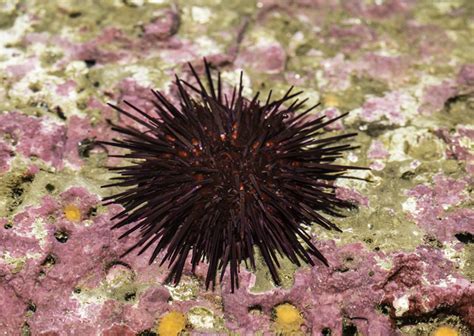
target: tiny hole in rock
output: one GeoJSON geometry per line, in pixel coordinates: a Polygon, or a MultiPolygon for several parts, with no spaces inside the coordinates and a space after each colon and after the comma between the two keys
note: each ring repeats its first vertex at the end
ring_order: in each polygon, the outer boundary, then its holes
{"type": "Polygon", "coordinates": [[[357,328],[355,325],[351,324],[343,325],[342,336],[356,336],[358,333],[357,328]]]}
{"type": "Polygon", "coordinates": [[[41,85],[38,83],[32,83],[29,85],[29,89],[33,92],[35,93],[40,91],[41,89],[41,85]]]}
{"type": "Polygon", "coordinates": [[[76,11],[78,12],[71,12],[69,15],[69,17],[75,19],[73,18],[77,18],[81,16],[82,14],[83,13],[76,11]]]}
{"type": "Polygon", "coordinates": [[[51,193],[55,190],[55,186],[49,183],[45,185],[45,189],[50,193],[51,193]]]}
{"type": "Polygon", "coordinates": [[[401,178],[405,180],[409,180],[413,178],[415,175],[415,173],[411,171],[406,171],[408,172],[404,172],[401,176],[401,178]]]}
{"type": "Polygon", "coordinates": [[[57,261],[55,256],[51,254],[48,254],[44,261],[43,260],[42,266],[49,267],[50,267],[56,264],[56,260],[57,261]]]}
{"type": "Polygon", "coordinates": [[[390,307],[389,305],[384,303],[385,304],[381,304],[377,306],[377,310],[381,312],[382,314],[387,315],[390,313],[390,307]]]}
{"type": "Polygon", "coordinates": [[[83,61],[85,62],[87,67],[90,68],[94,66],[95,64],[96,66],[97,61],[94,59],[87,59],[83,61]]]}
{"type": "Polygon", "coordinates": [[[261,314],[263,311],[263,309],[261,305],[255,304],[257,305],[252,305],[248,307],[248,312],[252,314],[261,314]]]}
{"type": "Polygon", "coordinates": [[[69,237],[68,233],[62,230],[59,230],[55,232],[54,235],[57,241],[61,243],[66,243],[68,241],[69,237]]]}
{"type": "Polygon", "coordinates": [[[32,313],[36,312],[36,305],[32,302],[30,301],[28,304],[27,308],[27,312],[32,312],[32,313]]]}
{"type": "Polygon", "coordinates": [[[154,336],[158,335],[154,332],[150,330],[146,330],[142,331],[136,334],[138,336],[154,336]]]}
{"type": "Polygon", "coordinates": [[[62,120],[66,120],[66,116],[63,111],[61,107],[60,106],[56,106],[54,109],[55,112],[58,117],[62,120]]]}
{"type": "Polygon", "coordinates": [[[29,325],[26,321],[22,326],[21,331],[21,335],[31,335],[31,330],[29,325]]]}
{"type": "Polygon", "coordinates": [[[470,244],[474,243],[474,235],[469,232],[462,232],[455,234],[456,239],[465,244],[470,244]]]}
{"type": "Polygon", "coordinates": [[[87,215],[89,217],[91,217],[96,216],[97,212],[97,208],[95,207],[91,207],[88,212],[87,215]]]}
{"type": "Polygon", "coordinates": [[[120,265],[125,267],[131,270],[132,270],[132,267],[128,264],[119,260],[115,260],[106,264],[105,267],[106,271],[109,271],[113,266],[120,265]]]}
{"type": "Polygon", "coordinates": [[[78,153],[81,158],[88,158],[90,155],[90,151],[94,148],[95,144],[95,140],[94,139],[86,138],[84,139],[78,143],[78,153]]]}
{"type": "Polygon", "coordinates": [[[322,336],[331,336],[331,329],[329,328],[323,328],[321,331],[322,336]]]}
{"type": "Polygon", "coordinates": [[[130,293],[126,293],[124,296],[125,301],[131,301],[135,300],[136,296],[136,293],[134,292],[128,292],[130,293]]]}

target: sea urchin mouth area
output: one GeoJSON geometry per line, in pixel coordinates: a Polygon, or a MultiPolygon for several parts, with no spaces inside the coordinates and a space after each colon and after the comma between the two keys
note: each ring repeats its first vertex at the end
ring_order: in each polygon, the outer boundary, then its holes
{"type": "Polygon", "coordinates": [[[206,167],[209,173],[195,173],[194,178],[200,182],[210,179],[213,182],[203,188],[202,193],[206,192],[220,198],[224,202],[228,204],[232,204],[236,211],[240,208],[240,204],[242,196],[247,197],[254,195],[257,191],[253,183],[262,183],[268,187],[275,187],[275,183],[274,178],[280,173],[279,163],[272,160],[272,151],[257,152],[253,149],[249,149],[225,139],[216,139],[214,143],[210,145],[210,154],[201,157],[189,156],[189,162],[194,166],[206,167]]]}
{"type": "Polygon", "coordinates": [[[306,118],[316,106],[305,108],[305,101],[297,98],[301,92],[293,93],[291,88],[281,99],[271,100],[271,92],[264,102],[260,102],[258,92],[251,101],[242,97],[242,84],[228,97],[222,93],[220,73],[216,83],[212,78],[209,64],[205,63],[207,89],[191,65],[198,87],[177,78],[176,82],[180,96],[180,106],[175,106],[159,92],[154,91],[157,116],[149,115],[125,101],[140,117],[116,106],[110,105],[125,116],[145,127],[145,131],[129,126],[112,125],[113,129],[123,135],[122,139],[101,143],[129,150],[126,154],[117,156],[133,160],[130,165],[110,168],[119,174],[109,186],[120,186],[128,189],[107,198],[105,202],[121,204],[125,209],[114,217],[117,222],[115,228],[128,227],[121,237],[139,231],[138,241],[125,252],[140,248],[139,254],[152,247],[150,263],[160,255],[161,263],[168,262],[170,269],[168,280],[178,284],[189,255],[192,272],[200,261],[208,262],[206,286],[215,286],[217,274],[223,279],[226,269],[230,268],[231,291],[238,286],[238,270],[242,261],[248,262],[255,269],[254,248],[258,248],[275,282],[279,283],[279,257],[284,256],[297,265],[302,261],[313,265],[313,256],[327,264],[326,260],[311,242],[311,237],[301,226],[315,223],[327,229],[338,229],[321,212],[336,215],[339,208],[349,205],[335,197],[333,182],[347,170],[361,168],[332,164],[354,146],[340,142],[356,134],[324,135],[324,127],[338,119],[306,118]],[[192,96],[187,89],[197,94],[192,96]]]}

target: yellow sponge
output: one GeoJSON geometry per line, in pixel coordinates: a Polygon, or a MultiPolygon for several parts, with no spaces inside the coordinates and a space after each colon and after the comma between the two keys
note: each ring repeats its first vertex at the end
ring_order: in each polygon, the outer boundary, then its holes
{"type": "Polygon", "coordinates": [[[175,311],[171,311],[164,315],[160,320],[157,330],[158,335],[163,336],[177,336],[180,332],[184,330],[186,326],[186,317],[182,313],[175,311]]]}
{"type": "Polygon", "coordinates": [[[435,330],[432,335],[435,336],[458,336],[460,335],[458,331],[454,328],[449,326],[441,326],[436,329],[435,330]]]}
{"type": "Polygon", "coordinates": [[[81,220],[81,214],[80,210],[76,205],[72,204],[69,204],[64,207],[64,213],[66,218],[70,221],[74,221],[76,222],[81,220]]]}
{"type": "Polygon", "coordinates": [[[275,307],[275,326],[278,331],[284,334],[291,334],[300,330],[300,328],[304,321],[300,313],[297,308],[292,305],[288,303],[285,303],[275,307]]]}

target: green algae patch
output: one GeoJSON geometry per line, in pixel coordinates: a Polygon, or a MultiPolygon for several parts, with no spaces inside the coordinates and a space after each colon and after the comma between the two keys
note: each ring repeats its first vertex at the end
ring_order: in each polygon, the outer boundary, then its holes
{"type": "Polygon", "coordinates": [[[18,8],[20,4],[20,0],[10,0],[0,4],[0,29],[5,30],[13,26],[14,23],[18,15],[18,8]]]}
{"type": "Polygon", "coordinates": [[[88,174],[68,169],[64,169],[59,172],[54,173],[48,171],[42,170],[36,174],[27,192],[24,196],[24,200],[21,207],[18,211],[29,205],[39,205],[42,197],[46,195],[51,195],[56,196],[71,187],[84,187],[90,192],[97,195],[104,196],[106,191],[100,187],[102,184],[106,183],[108,174],[104,169],[98,168],[94,168],[99,171],[93,171],[88,174]],[[102,175],[98,174],[102,171],[102,175]]]}
{"type": "Polygon", "coordinates": [[[224,320],[221,316],[216,316],[211,310],[204,307],[197,306],[190,309],[187,315],[188,322],[190,323],[193,329],[200,331],[211,331],[214,333],[221,331],[222,332],[226,330],[224,324],[224,320]]]}
{"type": "MultiPolygon", "coordinates": [[[[315,225],[312,229],[320,239],[333,239],[340,245],[363,241],[369,250],[389,252],[394,251],[412,251],[421,244],[432,244],[439,248],[443,247],[440,243],[426,235],[424,231],[409,218],[409,214],[416,209],[416,203],[406,195],[407,190],[411,189],[418,185],[430,183],[435,174],[441,172],[454,178],[460,178],[464,176],[463,165],[457,160],[445,159],[446,145],[429,130],[410,127],[381,132],[377,139],[384,144],[388,152],[388,158],[383,160],[385,167],[381,170],[371,170],[369,181],[344,180],[336,182],[338,185],[356,190],[368,198],[368,206],[361,205],[355,208],[343,210],[344,218],[333,218],[328,216],[338,227],[342,229],[343,233],[328,231],[315,225]]],[[[370,163],[366,156],[366,150],[373,138],[360,133],[356,142],[361,146],[361,150],[355,152],[358,158],[357,165],[366,166],[370,163]]],[[[341,164],[355,164],[344,159],[341,164]]]]}
{"type": "Polygon", "coordinates": [[[15,274],[20,272],[23,268],[26,263],[27,259],[27,257],[26,256],[18,257],[12,257],[8,252],[4,252],[2,256],[1,254],[0,257],[5,264],[9,267],[12,274],[15,274]]]}
{"type": "Polygon", "coordinates": [[[133,80],[142,86],[146,87],[151,86],[154,88],[163,88],[170,83],[169,76],[165,76],[164,72],[170,67],[165,60],[159,57],[151,57],[137,60],[119,68],[114,65],[107,64],[91,68],[83,79],[83,86],[90,91],[88,93],[97,95],[98,91],[102,95],[98,97],[104,100],[109,100],[102,90],[97,88],[113,88],[120,82],[125,79],[133,80]]]}
{"type": "Polygon", "coordinates": [[[41,32],[47,32],[53,34],[68,34],[70,38],[74,38],[75,42],[85,42],[102,33],[105,28],[114,27],[121,28],[128,36],[137,36],[142,32],[139,24],[148,22],[153,16],[155,11],[167,7],[171,2],[165,2],[158,4],[147,2],[140,6],[136,6],[132,4],[128,4],[124,1],[104,1],[84,0],[46,1],[30,0],[31,12],[36,14],[38,19],[34,26],[36,31],[41,32]],[[87,28],[79,34],[72,34],[73,29],[78,27],[83,27],[87,28]]]}
{"type": "Polygon", "coordinates": [[[464,276],[472,282],[473,280],[474,282],[474,244],[471,243],[464,246],[461,257],[463,261],[461,264],[460,271],[464,276]]]}
{"type": "Polygon", "coordinates": [[[179,33],[180,37],[194,42],[198,54],[204,54],[223,52],[235,46],[235,42],[239,29],[242,29],[250,19],[257,8],[257,1],[253,0],[235,1],[207,0],[189,1],[180,0],[177,5],[180,9],[180,22],[179,33]]]}
{"type": "Polygon", "coordinates": [[[437,123],[438,127],[446,127],[453,128],[459,125],[467,125],[472,124],[473,120],[474,108],[474,92],[462,92],[448,99],[445,103],[443,109],[442,109],[433,115],[437,123]]]}
{"type": "Polygon", "coordinates": [[[0,176],[0,217],[6,217],[16,212],[19,207],[24,203],[31,189],[32,183],[34,180],[34,176],[28,174],[26,167],[20,163],[15,163],[19,160],[15,160],[12,164],[12,169],[8,172],[0,176]]]}
{"type": "Polygon", "coordinates": [[[416,3],[413,11],[414,19],[421,24],[438,27],[447,34],[441,36],[443,43],[450,45],[450,59],[455,59],[461,62],[474,62],[474,46],[472,43],[472,37],[474,34],[474,25],[471,20],[474,12],[474,2],[469,0],[434,1],[424,0],[416,3]],[[451,15],[454,11],[457,15],[451,15]]]}
{"type": "Polygon", "coordinates": [[[344,233],[340,233],[326,230],[313,225],[313,231],[317,232],[317,236],[335,240],[342,245],[363,241],[370,250],[389,252],[399,250],[412,251],[423,241],[423,233],[414,222],[408,220],[403,210],[403,203],[408,199],[403,193],[413,184],[400,178],[400,163],[391,163],[381,172],[373,172],[377,179],[365,187],[363,194],[369,197],[369,207],[360,206],[344,212],[345,218],[332,218],[334,222],[344,233]]]}
{"type": "MultiPolygon", "coordinates": [[[[139,296],[146,288],[146,285],[135,283],[135,275],[133,271],[124,264],[120,262],[115,262],[105,266],[104,276],[100,282],[96,287],[93,287],[79,283],[71,296],[76,299],[81,306],[87,307],[88,305],[101,304],[111,299],[123,302],[135,302],[139,296]]],[[[82,279],[82,283],[87,283],[88,279],[96,277],[97,275],[89,274],[82,279]]]]}
{"type": "MultiPolygon", "coordinates": [[[[255,253],[256,271],[254,272],[255,278],[255,284],[249,289],[253,293],[259,293],[268,291],[275,288],[275,284],[272,279],[271,275],[265,262],[258,248],[254,248],[255,253]]],[[[288,289],[292,287],[294,283],[294,273],[299,269],[297,265],[293,264],[289,259],[285,257],[279,258],[280,267],[278,270],[279,277],[281,282],[280,286],[284,289],[288,289]]]]}
{"type": "Polygon", "coordinates": [[[175,285],[164,285],[170,293],[172,299],[176,301],[187,301],[194,300],[197,298],[201,284],[196,277],[192,277],[183,275],[179,284],[175,285]]]}
{"type": "Polygon", "coordinates": [[[325,93],[326,97],[329,95],[333,97],[332,100],[335,101],[331,104],[325,104],[325,107],[333,106],[337,107],[343,111],[350,111],[360,107],[366,100],[368,96],[381,96],[390,89],[385,82],[364,76],[357,76],[353,75],[351,78],[351,85],[347,90],[334,92],[329,92],[325,93]]]}

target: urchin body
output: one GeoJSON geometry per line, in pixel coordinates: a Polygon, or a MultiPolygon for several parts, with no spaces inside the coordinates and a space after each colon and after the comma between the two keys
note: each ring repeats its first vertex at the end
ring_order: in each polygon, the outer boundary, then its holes
{"type": "Polygon", "coordinates": [[[332,163],[353,146],[339,142],[356,134],[324,136],[324,127],[337,119],[307,118],[316,106],[304,109],[305,100],[296,99],[302,92],[293,93],[291,88],[281,99],[271,100],[271,92],[262,104],[258,93],[251,101],[242,96],[242,80],[229,96],[223,94],[220,75],[213,81],[209,64],[205,63],[207,87],[201,81],[194,68],[190,67],[196,81],[196,86],[176,78],[181,103],[176,107],[159,92],[154,91],[156,116],[149,115],[129,103],[125,102],[136,114],[112,106],[122,114],[142,125],[147,131],[141,131],[133,127],[113,125],[113,129],[123,135],[122,139],[103,143],[127,149],[128,153],[118,156],[134,160],[129,166],[110,168],[119,173],[118,182],[108,186],[128,187],[125,191],[109,197],[106,201],[121,204],[125,209],[114,218],[119,220],[114,228],[129,227],[122,237],[139,230],[139,239],[126,253],[140,247],[139,255],[149,248],[153,248],[150,263],[162,252],[161,262],[169,262],[170,271],[168,279],[178,284],[188,256],[194,271],[197,264],[205,260],[209,264],[205,284],[214,288],[219,271],[221,280],[226,270],[230,267],[231,289],[239,285],[238,270],[242,260],[255,269],[254,249],[258,248],[275,282],[279,283],[278,258],[284,256],[299,266],[301,261],[312,264],[314,256],[327,265],[326,259],[311,242],[311,237],[302,227],[316,223],[328,229],[338,228],[320,213],[336,215],[338,209],[350,205],[335,197],[333,181],[353,167],[337,165],[332,163]]]}

